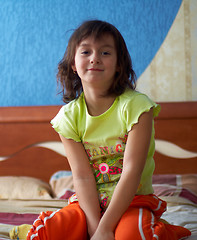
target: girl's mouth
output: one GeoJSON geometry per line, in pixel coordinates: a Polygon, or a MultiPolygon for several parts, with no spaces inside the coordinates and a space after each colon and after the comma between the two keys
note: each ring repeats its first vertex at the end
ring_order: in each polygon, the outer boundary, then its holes
{"type": "Polygon", "coordinates": [[[102,72],[104,70],[95,68],[91,68],[87,70],[89,71],[93,71],[102,72]]]}

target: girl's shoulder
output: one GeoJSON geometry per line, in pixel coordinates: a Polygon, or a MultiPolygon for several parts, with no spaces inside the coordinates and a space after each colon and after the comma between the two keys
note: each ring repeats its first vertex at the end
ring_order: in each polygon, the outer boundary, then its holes
{"type": "Polygon", "coordinates": [[[57,114],[51,121],[52,124],[55,125],[60,123],[64,121],[65,122],[76,122],[80,115],[83,107],[83,99],[80,95],[79,98],[76,99],[62,106],[57,114]]]}
{"type": "Polygon", "coordinates": [[[53,127],[58,133],[66,138],[71,139],[72,139],[77,142],[79,142],[81,141],[80,137],[78,133],[78,127],[80,123],[83,116],[83,114],[81,111],[80,106],[82,101],[80,97],[78,99],[74,100],[67,104],[61,107],[61,108],[57,114],[51,121],[51,123],[53,127]]]}
{"type": "Polygon", "coordinates": [[[135,90],[130,89],[126,89],[124,93],[120,96],[120,101],[127,103],[132,103],[134,104],[139,102],[143,103],[144,102],[153,102],[148,96],[135,90]]]}
{"type": "Polygon", "coordinates": [[[119,103],[122,109],[124,109],[124,111],[128,111],[133,113],[134,114],[140,114],[146,111],[149,111],[151,107],[154,111],[154,116],[156,116],[159,114],[160,110],[160,105],[159,105],[149,98],[146,94],[138,92],[139,91],[128,89],[126,89],[124,93],[119,97],[119,103]]]}
{"type": "Polygon", "coordinates": [[[61,111],[65,113],[65,114],[69,114],[76,113],[81,110],[84,106],[84,99],[83,94],[81,95],[76,99],[75,99],[68,103],[63,106],[62,107],[60,110],[61,111]]]}

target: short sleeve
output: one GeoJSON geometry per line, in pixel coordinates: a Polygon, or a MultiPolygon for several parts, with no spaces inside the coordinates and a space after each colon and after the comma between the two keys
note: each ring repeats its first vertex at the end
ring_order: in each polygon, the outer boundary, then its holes
{"type": "Polygon", "coordinates": [[[153,118],[154,118],[159,115],[160,109],[160,105],[159,105],[154,102],[149,98],[146,95],[142,94],[138,93],[140,94],[136,94],[131,100],[129,100],[125,106],[124,110],[124,114],[125,118],[127,131],[130,131],[134,124],[138,123],[139,119],[140,116],[145,112],[151,111],[150,110],[152,107],[153,111],[153,118]]]}
{"type": "Polygon", "coordinates": [[[72,139],[77,142],[81,142],[81,140],[79,136],[77,128],[76,113],[69,108],[70,107],[66,105],[62,107],[58,113],[51,121],[52,126],[55,130],[57,132],[64,137],[68,139],[72,139]]]}

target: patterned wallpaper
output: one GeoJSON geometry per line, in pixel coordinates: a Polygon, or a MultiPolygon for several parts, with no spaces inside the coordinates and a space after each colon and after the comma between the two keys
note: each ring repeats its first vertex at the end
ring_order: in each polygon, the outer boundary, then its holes
{"type": "Polygon", "coordinates": [[[184,0],[182,3],[178,13],[168,33],[166,38],[152,61],[138,80],[138,90],[144,92],[156,101],[190,101],[197,100],[197,0],[184,0]]]}
{"type": "Polygon", "coordinates": [[[196,0],[178,0],[174,1],[170,0],[106,0],[93,1],[91,0],[32,0],[0,0],[0,96],[0,106],[19,106],[42,105],[51,105],[62,104],[60,97],[57,93],[56,78],[55,79],[57,65],[64,53],[68,39],[73,29],[77,27],[81,22],[87,19],[99,19],[108,21],[115,25],[121,32],[126,42],[133,61],[133,65],[139,79],[138,86],[140,90],[145,92],[156,100],[169,101],[196,99],[196,63],[196,47],[195,43],[196,39],[196,0]]]}

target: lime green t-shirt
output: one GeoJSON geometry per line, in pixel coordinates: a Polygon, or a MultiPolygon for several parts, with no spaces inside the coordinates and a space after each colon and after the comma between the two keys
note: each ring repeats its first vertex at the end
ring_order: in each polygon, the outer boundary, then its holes
{"type": "MultiPolygon", "coordinates": [[[[87,153],[96,181],[101,204],[103,208],[107,207],[110,201],[115,188],[120,178],[123,166],[123,159],[128,133],[132,129],[133,125],[137,123],[141,114],[148,111],[153,107],[153,116],[156,117],[160,110],[160,106],[155,103],[145,95],[133,90],[126,90],[123,94],[117,97],[110,108],[105,112],[98,116],[91,116],[88,112],[83,93],[81,95],[78,99],[74,100],[61,108],[59,112],[51,122],[55,130],[65,138],[72,139],[77,142],[82,142],[87,153]]],[[[141,179],[136,195],[145,195],[153,193],[152,182],[152,176],[155,166],[153,158],[155,149],[154,134],[154,120],[153,122],[152,135],[146,162],[144,169],[142,173],[141,179]]]]}

